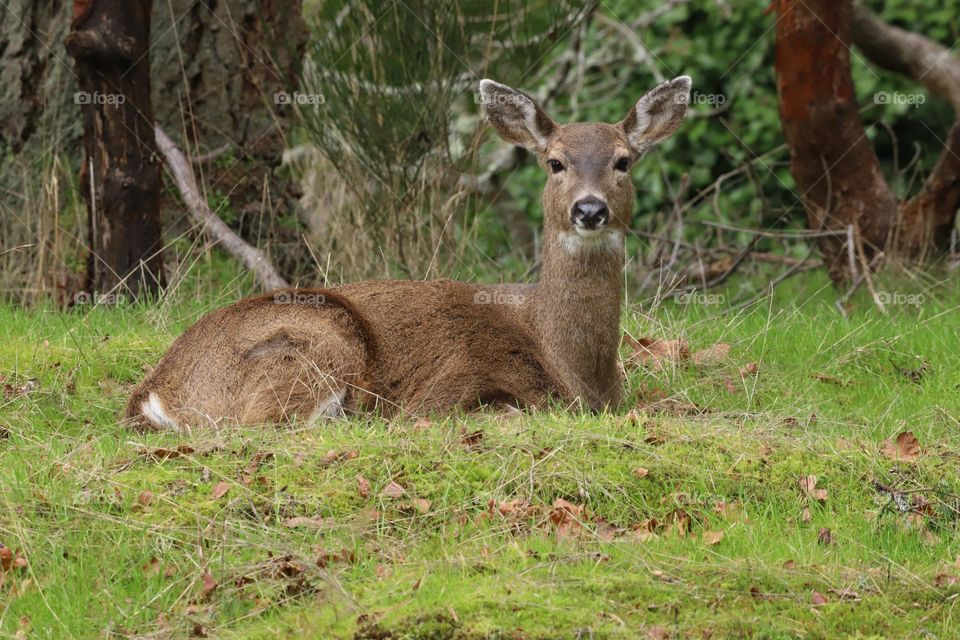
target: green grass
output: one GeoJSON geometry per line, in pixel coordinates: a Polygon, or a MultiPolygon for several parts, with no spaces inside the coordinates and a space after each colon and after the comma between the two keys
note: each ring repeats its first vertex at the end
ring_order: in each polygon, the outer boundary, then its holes
{"type": "Polygon", "coordinates": [[[181,292],[177,304],[72,311],[0,309],[0,371],[9,387],[0,408],[0,542],[25,557],[28,566],[0,574],[0,637],[122,637],[329,638],[817,638],[960,638],[960,350],[960,294],[955,288],[927,291],[920,306],[895,305],[883,316],[863,297],[845,320],[818,278],[792,281],[745,313],[718,315],[722,307],[668,305],[627,311],[623,324],[634,336],[683,337],[694,351],[721,342],[731,344],[731,360],[711,367],[670,364],[663,370],[630,368],[629,390],[645,398],[632,413],[589,416],[558,410],[536,414],[436,416],[431,421],[359,419],[315,425],[197,432],[187,437],[129,432],[116,424],[127,393],[176,335],[207,309],[235,298],[237,288],[224,286],[218,298],[181,292]],[[878,453],[881,442],[910,429],[925,449],[916,461],[894,461],[878,453]],[[924,498],[931,505],[920,515],[891,509],[875,481],[924,498]],[[654,412],[648,405],[661,395],[700,409],[681,415],[654,412]],[[798,480],[812,473],[829,495],[821,502],[804,496],[798,480]],[[576,519],[553,506],[558,498],[585,509],[576,519]],[[382,494],[391,481],[406,491],[397,499],[382,494]],[[501,513],[498,506],[513,499],[530,505],[501,513]],[[758,362],[757,375],[740,376],[740,367],[758,362]],[[370,484],[369,496],[360,491],[358,475],[370,484]],[[636,533],[644,522],[656,535],[636,533]],[[17,393],[34,378],[38,388],[17,393]],[[814,591],[828,601],[814,607],[814,591]]]}

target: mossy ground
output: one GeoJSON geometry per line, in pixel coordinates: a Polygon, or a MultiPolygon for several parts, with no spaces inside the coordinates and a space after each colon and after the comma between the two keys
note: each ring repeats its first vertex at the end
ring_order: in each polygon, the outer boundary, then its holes
{"type": "Polygon", "coordinates": [[[883,316],[864,298],[845,320],[833,306],[835,295],[812,278],[785,285],[775,296],[737,314],[719,315],[720,307],[669,304],[625,313],[624,327],[635,336],[682,337],[696,350],[721,342],[731,344],[731,360],[710,367],[679,364],[630,370],[630,398],[647,397],[635,411],[590,416],[560,408],[537,413],[435,416],[428,420],[359,418],[318,424],[196,432],[189,436],[133,433],[116,423],[127,393],[181,330],[206,310],[235,298],[236,291],[150,305],[72,311],[0,309],[0,371],[8,388],[0,406],[0,541],[27,562],[0,575],[0,637],[122,637],[329,638],[803,638],[960,637],[960,314],[956,289],[928,291],[922,303],[894,306],[883,316]],[[893,460],[879,452],[881,443],[911,430],[924,448],[914,461],[893,460]],[[804,495],[799,479],[813,474],[826,499],[804,495]],[[681,414],[650,410],[649,399],[666,396],[681,414]],[[905,492],[902,511],[876,483],[905,492]],[[741,375],[739,369],[756,362],[756,375],[741,375]]]}

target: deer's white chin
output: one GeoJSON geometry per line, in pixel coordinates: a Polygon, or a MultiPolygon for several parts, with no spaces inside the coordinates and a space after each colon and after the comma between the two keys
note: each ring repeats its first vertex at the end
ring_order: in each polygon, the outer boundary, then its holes
{"type": "Polygon", "coordinates": [[[617,251],[623,247],[623,234],[619,231],[610,228],[588,229],[581,227],[574,227],[574,230],[560,232],[560,243],[568,252],[572,253],[582,250],[594,250],[617,251]]]}

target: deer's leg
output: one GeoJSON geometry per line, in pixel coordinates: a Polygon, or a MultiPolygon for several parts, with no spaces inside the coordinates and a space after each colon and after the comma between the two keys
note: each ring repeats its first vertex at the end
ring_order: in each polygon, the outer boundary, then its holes
{"type": "Polygon", "coordinates": [[[340,416],[350,401],[362,387],[365,364],[363,345],[351,336],[340,335],[334,330],[308,330],[284,327],[278,330],[268,339],[255,346],[244,355],[244,374],[237,390],[233,412],[240,424],[252,424],[265,422],[287,422],[293,419],[313,421],[328,417],[340,416]]]}

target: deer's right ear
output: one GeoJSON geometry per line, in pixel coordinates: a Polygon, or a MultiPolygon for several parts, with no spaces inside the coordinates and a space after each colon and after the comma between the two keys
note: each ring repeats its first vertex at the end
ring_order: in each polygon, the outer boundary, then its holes
{"type": "Polygon", "coordinates": [[[487,119],[505,141],[515,144],[536,152],[544,151],[549,139],[556,129],[557,125],[528,95],[488,79],[480,81],[480,91],[481,101],[485,108],[487,119]]]}

